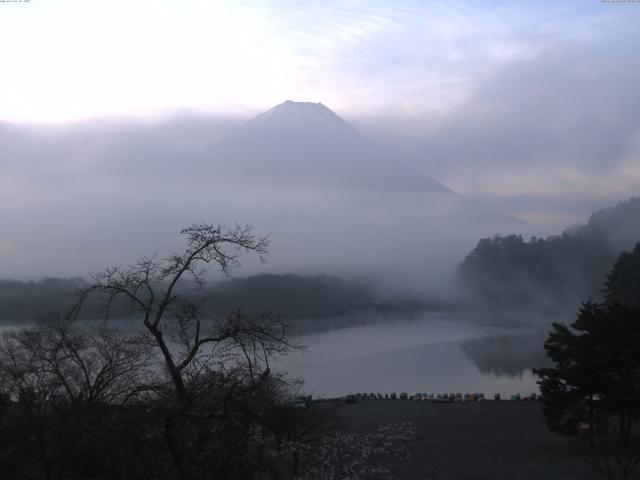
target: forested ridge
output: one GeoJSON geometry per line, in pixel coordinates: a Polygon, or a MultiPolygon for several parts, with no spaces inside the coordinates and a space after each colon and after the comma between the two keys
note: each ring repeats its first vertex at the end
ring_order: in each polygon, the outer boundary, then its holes
{"type": "Polygon", "coordinates": [[[526,240],[517,234],[482,239],[458,267],[455,278],[456,285],[464,289],[473,300],[496,307],[527,306],[550,310],[573,309],[577,303],[586,298],[601,299],[602,283],[613,263],[621,252],[632,249],[636,242],[640,241],[640,197],[634,197],[615,206],[593,213],[586,225],[575,226],[566,230],[560,235],[526,240]]]}
{"type": "MultiPolygon", "coordinates": [[[[280,275],[264,274],[243,278],[236,278],[216,283],[199,290],[186,291],[185,294],[206,300],[203,306],[209,315],[224,316],[241,307],[245,312],[276,312],[292,318],[313,318],[347,314],[359,309],[372,308],[373,301],[367,288],[327,275],[308,276],[289,274],[280,275]]],[[[80,278],[63,279],[59,278],[46,278],[36,282],[32,281],[0,280],[0,322],[10,323],[35,321],[66,308],[69,304],[73,303],[76,290],[82,286],[84,281],[80,278]]],[[[104,313],[97,302],[87,302],[83,307],[87,316],[100,317],[104,313]]],[[[116,304],[112,306],[115,312],[125,316],[129,313],[122,307],[116,304]]]]}

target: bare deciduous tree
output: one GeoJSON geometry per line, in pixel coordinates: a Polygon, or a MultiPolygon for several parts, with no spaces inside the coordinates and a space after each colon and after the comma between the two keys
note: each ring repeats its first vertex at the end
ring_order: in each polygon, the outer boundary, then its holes
{"type": "Polygon", "coordinates": [[[133,317],[139,321],[155,345],[171,388],[164,392],[164,400],[170,407],[165,410],[165,438],[175,467],[184,478],[197,476],[202,471],[192,467],[206,457],[206,471],[232,471],[238,463],[251,464],[253,424],[258,424],[264,397],[274,393],[272,385],[283,380],[271,370],[271,359],[300,347],[288,339],[286,326],[280,317],[268,314],[251,314],[237,310],[222,318],[208,318],[203,311],[203,301],[197,294],[206,282],[209,267],[216,266],[226,275],[239,265],[240,255],[251,253],[263,260],[268,250],[269,238],[254,236],[252,227],[226,227],[203,224],[192,226],[182,231],[188,241],[185,250],[162,259],[155,256],[142,258],[128,268],[115,267],[93,277],[93,282],[81,291],[82,301],[97,294],[105,298],[107,318],[112,304],[123,301],[127,304],[133,317]],[[226,436],[231,429],[235,432],[232,441],[226,436]]]}
{"type": "MultiPolygon", "coordinates": [[[[110,409],[125,406],[133,400],[140,400],[150,387],[153,374],[150,368],[153,360],[152,344],[141,335],[126,335],[100,324],[94,328],[77,327],[74,312],[66,316],[52,318],[38,326],[4,333],[0,339],[0,394],[11,403],[6,415],[9,420],[7,427],[24,443],[22,452],[34,450],[46,478],[54,478],[54,463],[63,464],[60,456],[71,440],[65,431],[73,433],[75,427],[89,429],[93,436],[102,435],[101,428],[95,425],[97,419],[109,413],[110,409]]],[[[78,435],[74,442],[78,451],[78,444],[83,443],[82,449],[91,447],[92,442],[78,435]]],[[[14,438],[11,442],[20,450],[20,442],[14,438]]],[[[67,451],[66,458],[74,457],[67,451]]]]}
{"type": "Polygon", "coordinates": [[[295,346],[288,342],[285,325],[280,318],[268,315],[251,315],[237,311],[225,318],[207,319],[202,311],[202,299],[184,292],[185,285],[199,289],[206,283],[208,265],[215,264],[226,274],[239,264],[238,258],[245,253],[255,253],[263,261],[269,245],[268,237],[256,237],[251,226],[229,228],[204,224],[181,230],[187,239],[187,249],[161,260],[156,257],[144,257],[128,268],[114,267],[94,276],[94,282],[82,291],[82,299],[98,292],[106,297],[107,307],[117,299],[124,299],[153,339],[162,356],[164,367],[172,382],[179,400],[186,406],[198,399],[192,387],[194,377],[212,369],[219,373],[237,377],[238,371],[228,372],[230,365],[244,364],[243,378],[254,384],[270,372],[269,360],[274,354],[285,353],[295,346]]]}
{"type": "Polygon", "coordinates": [[[323,408],[293,410],[291,382],[273,368],[273,359],[301,347],[289,339],[286,326],[280,316],[233,311],[222,317],[207,317],[202,288],[207,279],[207,269],[215,265],[226,275],[238,265],[239,256],[251,252],[264,260],[269,239],[253,235],[251,227],[196,225],[182,231],[188,241],[185,250],[166,257],[143,257],[130,266],[108,268],[79,290],[79,300],[68,312],[38,326],[5,334],[0,340],[0,400],[9,399],[0,439],[0,467],[18,478],[175,479],[272,479],[288,477],[298,469],[297,445],[316,440],[331,416],[323,408]],[[97,299],[104,303],[104,319],[82,319],[83,306],[97,299]],[[283,441],[295,446],[294,467],[277,452],[283,441]],[[133,321],[125,332],[115,327],[123,305],[133,321]],[[287,412],[285,416],[272,415],[277,411],[287,412]],[[40,468],[32,466],[37,458],[40,468]]]}

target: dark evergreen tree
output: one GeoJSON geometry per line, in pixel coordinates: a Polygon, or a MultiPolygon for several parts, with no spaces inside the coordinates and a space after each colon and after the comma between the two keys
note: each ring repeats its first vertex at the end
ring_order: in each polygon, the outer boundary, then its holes
{"type": "Polygon", "coordinates": [[[640,296],[638,289],[639,283],[633,283],[640,270],[640,249],[637,245],[632,253],[623,253],[616,262],[607,282],[606,293],[607,302],[597,303],[590,301],[583,304],[575,320],[570,326],[555,323],[545,344],[545,349],[555,366],[536,370],[542,395],[543,408],[549,427],[554,431],[565,433],[575,432],[577,422],[588,422],[592,441],[596,424],[601,424],[605,418],[616,419],[619,442],[623,445],[628,444],[631,434],[631,425],[640,413],[640,319],[640,304],[634,300],[640,296]]]}
{"type": "Polygon", "coordinates": [[[597,331],[603,329],[600,324],[603,320],[602,305],[592,302],[587,302],[582,305],[575,322],[568,326],[557,323],[553,323],[553,329],[545,343],[545,350],[555,365],[553,367],[534,370],[540,378],[539,382],[544,413],[550,430],[562,433],[571,433],[576,431],[576,427],[579,422],[589,422],[591,433],[597,417],[600,413],[599,399],[602,392],[602,375],[604,367],[601,363],[601,357],[595,353],[602,349],[598,342],[597,331]]]}
{"type": "Polygon", "coordinates": [[[610,304],[618,303],[622,304],[631,305],[637,304],[640,300],[640,242],[638,242],[631,253],[623,252],[617,260],[611,273],[608,275],[604,291],[606,302],[610,304]]]}

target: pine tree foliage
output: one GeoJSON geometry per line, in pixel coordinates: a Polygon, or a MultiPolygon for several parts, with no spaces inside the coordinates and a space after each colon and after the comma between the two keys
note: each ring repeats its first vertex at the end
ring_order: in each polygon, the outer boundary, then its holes
{"type": "Polygon", "coordinates": [[[637,278],[640,271],[640,243],[629,253],[623,253],[615,263],[606,283],[606,301],[601,303],[590,301],[583,303],[573,323],[568,326],[555,322],[545,344],[545,350],[554,363],[553,367],[534,370],[539,379],[544,412],[549,426],[552,430],[562,433],[575,433],[578,422],[588,423],[592,441],[595,432],[603,433],[606,425],[616,432],[620,443],[626,445],[630,441],[633,422],[640,417],[640,324],[640,283],[637,278]]]}

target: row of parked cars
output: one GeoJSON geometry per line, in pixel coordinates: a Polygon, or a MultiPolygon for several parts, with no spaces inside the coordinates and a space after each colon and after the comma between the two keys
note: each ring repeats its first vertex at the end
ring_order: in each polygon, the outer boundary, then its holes
{"type": "MultiPolygon", "coordinates": [[[[398,394],[395,392],[381,394],[379,391],[378,393],[359,393],[347,395],[345,398],[346,403],[356,403],[360,400],[394,400],[398,399],[403,400],[438,402],[456,402],[479,401],[484,401],[485,397],[484,393],[446,393],[442,394],[426,393],[416,393],[411,395],[406,392],[402,392],[398,394]]],[[[522,397],[520,394],[512,395],[510,399],[514,401],[527,400],[537,400],[537,394],[533,393],[531,395],[522,397]]],[[[497,392],[494,396],[494,400],[498,401],[501,400],[501,395],[497,392]]]]}

